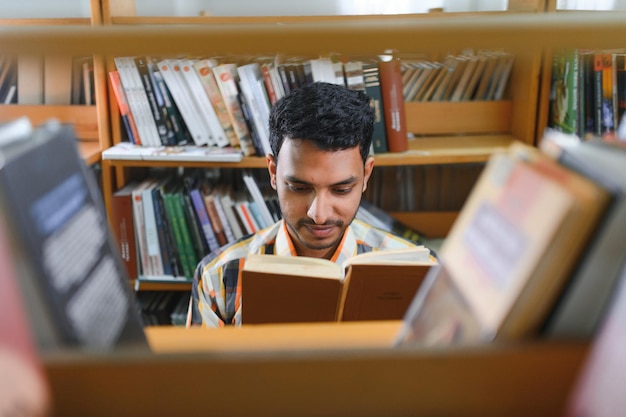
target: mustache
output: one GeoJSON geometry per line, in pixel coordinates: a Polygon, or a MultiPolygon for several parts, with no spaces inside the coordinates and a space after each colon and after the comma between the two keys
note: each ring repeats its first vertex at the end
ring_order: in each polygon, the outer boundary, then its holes
{"type": "Polygon", "coordinates": [[[315,223],[313,220],[309,219],[300,219],[297,223],[297,227],[304,226],[335,226],[342,227],[344,224],[344,222],[340,220],[331,220],[327,221],[322,224],[315,223]]]}

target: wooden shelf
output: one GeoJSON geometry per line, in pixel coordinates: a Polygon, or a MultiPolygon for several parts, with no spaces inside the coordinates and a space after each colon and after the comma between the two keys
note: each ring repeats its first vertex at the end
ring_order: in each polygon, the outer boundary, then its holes
{"type": "MultiPolygon", "coordinates": [[[[471,162],[485,162],[494,151],[504,149],[516,139],[509,135],[477,135],[475,136],[451,136],[416,138],[409,140],[409,150],[401,153],[388,153],[375,155],[376,166],[388,166],[430,164],[464,163],[471,162]]],[[[177,167],[181,166],[192,167],[267,168],[266,159],[262,157],[244,157],[241,162],[232,163],[228,162],[184,161],[178,161],[173,158],[171,161],[154,161],[117,159],[107,159],[106,162],[112,167],[177,167]]]]}
{"type": "Polygon", "coordinates": [[[184,281],[176,280],[173,278],[170,280],[166,279],[160,280],[140,279],[134,279],[132,285],[135,291],[191,291],[191,281],[184,281]]]}
{"type": "Polygon", "coordinates": [[[99,142],[93,141],[78,141],[79,152],[83,158],[84,162],[88,165],[92,165],[97,163],[101,161],[101,148],[99,142]]]}
{"type": "Polygon", "coordinates": [[[24,116],[28,116],[33,126],[37,126],[51,119],[56,119],[63,123],[67,123],[72,124],[78,138],[84,140],[99,140],[99,129],[98,116],[95,105],[0,105],[0,122],[15,119],[24,116]]]}
{"type": "Polygon", "coordinates": [[[363,322],[310,325],[268,325],[221,329],[185,329],[170,327],[148,328],[147,334],[154,353],[79,354],[75,352],[60,356],[44,357],[45,371],[51,387],[57,415],[93,416],[128,415],[144,416],[157,415],[203,416],[209,413],[224,416],[248,415],[263,416],[324,416],[357,415],[363,417],[413,415],[436,416],[553,416],[563,414],[565,403],[587,352],[586,344],[526,343],[513,346],[501,345],[470,346],[444,349],[390,348],[398,325],[392,322],[363,322]],[[214,393],[209,401],[197,401],[208,392],[214,393]]]}

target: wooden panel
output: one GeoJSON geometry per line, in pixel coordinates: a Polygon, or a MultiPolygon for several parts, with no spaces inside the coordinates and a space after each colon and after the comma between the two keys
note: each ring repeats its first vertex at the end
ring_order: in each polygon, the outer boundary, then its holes
{"type": "Polygon", "coordinates": [[[419,231],[429,238],[442,238],[447,236],[451,227],[457,218],[459,213],[455,211],[451,212],[390,212],[389,214],[401,222],[414,229],[419,231]]]}
{"type": "Polygon", "coordinates": [[[507,100],[501,101],[478,101],[456,102],[405,102],[407,125],[408,132],[420,135],[436,135],[456,133],[461,134],[492,133],[506,133],[511,131],[511,120],[512,102],[507,100]]]}
{"type": "Polygon", "coordinates": [[[363,322],[266,324],[246,325],[241,327],[209,328],[195,327],[187,329],[173,326],[155,326],[145,328],[152,351],[156,353],[209,352],[228,352],[241,351],[246,352],[304,350],[323,350],[365,348],[391,348],[401,325],[401,321],[361,321],[363,322]]]}
{"type": "Polygon", "coordinates": [[[90,417],[123,415],[144,416],[166,415],[195,416],[337,416],[481,416],[559,416],[587,351],[583,345],[532,344],[516,346],[488,346],[438,350],[418,349],[382,349],[358,348],[316,351],[312,349],[270,352],[222,352],[179,354],[86,356],[75,354],[60,358],[45,358],[44,363],[55,406],[55,415],[90,417]]]}
{"type": "Polygon", "coordinates": [[[0,105],[0,121],[7,121],[27,115],[35,127],[52,118],[56,118],[63,123],[69,123],[73,125],[78,139],[99,141],[99,130],[96,106],[66,105],[0,105]]]}

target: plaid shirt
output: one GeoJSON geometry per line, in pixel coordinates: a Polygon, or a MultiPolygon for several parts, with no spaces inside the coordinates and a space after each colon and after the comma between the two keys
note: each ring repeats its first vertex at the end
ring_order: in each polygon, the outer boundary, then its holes
{"type": "MultiPolygon", "coordinates": [[[[187,321],[188,325],[201,324],[212,327],[220,327],[231,324],[241,325],[241,284],[240,275],[247,255],[252,253],[259,254],[272,254],[282,256],[297,256],[295,248],[287,231],[285,222],[281,220],[273,225],[213,252],[200,261],[196,269],[192,286],[192,297],[187,321]]],[[[348,228],[331,260],[340,264],[353,255],[376,250],[395,249],[414,246],[411,242],[392,234],[373,227],[355,218],[348,228]]]]}

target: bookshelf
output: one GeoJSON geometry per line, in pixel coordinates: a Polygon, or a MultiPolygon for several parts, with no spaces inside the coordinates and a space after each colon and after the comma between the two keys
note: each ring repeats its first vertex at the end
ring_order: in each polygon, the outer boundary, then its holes
{"type": "Polygon", "coordinates": [[[167,415],[203,416],[208,413],[226,416],[402,416],[406,415],[488,417],[505,416],[559,416],[588,349],[585,344],[531,343],[523,345],[479,346],[450,349],[396,349],[388,347],[398,326],[397,322],[364,323],[268,325],[221,329],[188,329],[155,327],[147,329],[148,339],[155,355],[141,356],[121,352],[115,355],[95,355],[51,356],[44,358],[45,370],[51,384],[57,415],[95,416],[130,415],[136,416],[167,415]],[[209,401],[197,401],[208,393],[213,393],[209,401]]]}
{"type": "MultiPolygon", "coordinates": [[[[287,339],[280,339],[280,350],[231,350],[233,334],[198,330],[192,334],[182,329],[148,329],[155,354],[144,356],[121,352],[113,354],[72,354],[43,357],[58,415],[153,415],[167,412],[193,416],[206,414],[207,403],[196,401],[208,392],[215,392],[213,410],[224,415],[254,414],[259,415],[453,415],[480,416],[521,415],[558,416],[588,350],[585,344],[556,344],[535,341],[523,344],[479,346],[433,350],[421,349],[394,349],[384,346],[393,330],[365,323],[364,331],[373,341],[333,342],[330,350],[319,351],[314,343],[306,349],[287,339]],[[187,338],[198,337],[198,347],[189,352],[187,338]],[[178,340],[168,348],[163,340],[178,340]],[[219,373],[220,379],[209,377],[219,373]]],[[[517,108],[512,94],[510,132],[476,136],[476,146],[465,146],[466,135],[451,135],[445,146],[430,149],[431,154],[390,155],[387,164],[448,163],[473,152],[484,160],[491,150],[511,140],[535,141],[537,103],[527,97],[536,96],[541,73],[522,79],[519,70],[540,64],[544,46],[611,47],[626,34],[621,16],[600,12],[591,14],[518,14],[514,18],[506,14],[475,15],[471,20],[460,16],[432,16],[416,26],[412,18],[371,20],[348,23],[304,23],[286,28],[263,24],[243,25],[233,22],[216,27],[203,25],[168,25],[166,32],[159,23],[144,25],[24,27],[2,26],[0,42],[2,53],[20,52],[96,53],[106,56],[152,53],[178,53],[181,44],[188,44],[192,53],[243,53],[250,49],[269,52],[266,40],[280,41],[288,32],[287,48],[316,51],[316,44],[333,41],[340,48],[362,52],[379,50],[389,44],[405,47],[420,45],[433,51],[460,48],[469,37],[477,47],[515,47],[529,56],[528,67],[514,67],[515,80],[527,79],[528,83],[518,86],[529,107],[517,108]],[[486,137],[493,142],[481,143],[481,137],[486,137]],[[227,46],[219,42],[231,38],[227,46]],[[346,37],[332,38],[341,33],[346,37]]],[[[314,341],[328,340],[328,329],[306,326],[295,333],[291,327],[282,330],[297,339],[306,334],[314,341]]],[[[109,166],[108,192],[120,179],[114,171],[136,169],[136,165],[119,160],[109,166]]],[[[242,328],[232,330],[263,344],[275,339],[270,331],[266,337],[242,328]]],[[[239,167],[263,165],[259,158],[241,161],[239,167]]],[[[353,330],[340,326],[347,338],[354,337],[353,330]]]]}
{"type": "MultiPolygon", "coordinates": [[[[92,165],[100,161],[101,150],[110,146],[109,114],[108,110],[104,60],[102,55],[93,55],[95,104],[91,105],[76,105],[46,104],[28,105],[22,104],[0,105],[0,122],[14,119],[25,115],[29,117],[32,123],[36,126],[51,118],[55,118],[64,123],[69,123],[74,126],[79,142],[80,151],[86,163],[92,165]]],[[[45,33],[56,28],[67,27],[82,29],[101,25],[102,19],[100,0],[86,0],[89,5],[90,17],[14,18],[0,18],[0,27],[7,31],[15,30],[17,31],[28,28],[36,32],[45,33]]],[[[67,51],[57,51],[53,52],[33,44],[34,48],[31,52],[38,54],[50,54],[67,55],[67,51]]],[[[16,48],[12,53],[17,54],[30,52],[16,48]]],[[[92,55],[90,51],[84,55],[92,55]]]]}
{"type": "MultiPolygon", "coordinates": [[[[509,19],[543,10],[543,2],[535,2],[533,7],[512,8],[523,12],[438,13],[405,15],[227,17],[205,16],[138,16],[134,0],[103,0],[103,25],[112,27],[116,32],[140,33],[144,36],[158,36],[147,43],[134,36],[125,39],[119,54],[179,54],[216,56],[253,54],[267,57],[279,53],[289,56],[318,56],[338,51],[348,56],[373,56],[391,48],[403,52],[419,52],[439,60],[449,51],[459,52],[463,48],[500,48],[509,44],[495,44],[488,34],[473,37],[471,43],[459,43],[458,24],[475,29],[475,18],[509,19]],[[193,41],[197,36],[208,40],[204,46],[193,41]],[[446,40],[449,31],[455,31],[456,35],[446,40]],[[424,42],[417,39],[437,39],[433,42],[424,42]],[[331,52],[323,45],[333,45],[331,52]]],[[[407,128],[416,138],[409,141],[410,151],[400,154],[380,154],[375,157],[377,167],[390,167],[424,165],[440,165],[445,172],[449,164],[485,162],[493,152],[517,140],[531,144],[535,142],[536,108],[541,62],[541,52],[516,45],[509,50],[515,54],[516,60],[504,101],[406,103],[407,128]]],[[[404,211],[387,209],[396,218],[431,237],[444,237],[459,211],[404,211]]],[[[106,204],[109,208],[108,196],[126,183],[134,168],[156,166],[142,162],[103,160],[103,185],[106,204]]],[[[264,158],[244,158],[237,168],[265,168],[264,158]]],[[[112,143],[120,142],[122,127],[118,117],[111,117],[112,143]]],[[[110,100],[110,115],[118,115],[117,103],[110,100]]],[[[195,166],[174,162],[157,166],[195,166]]],[[[457,191],[447,184],[446,193],[453,194],[457,191]]],[[[108,68],[115,68],[111,57],[108,68]]]]}

